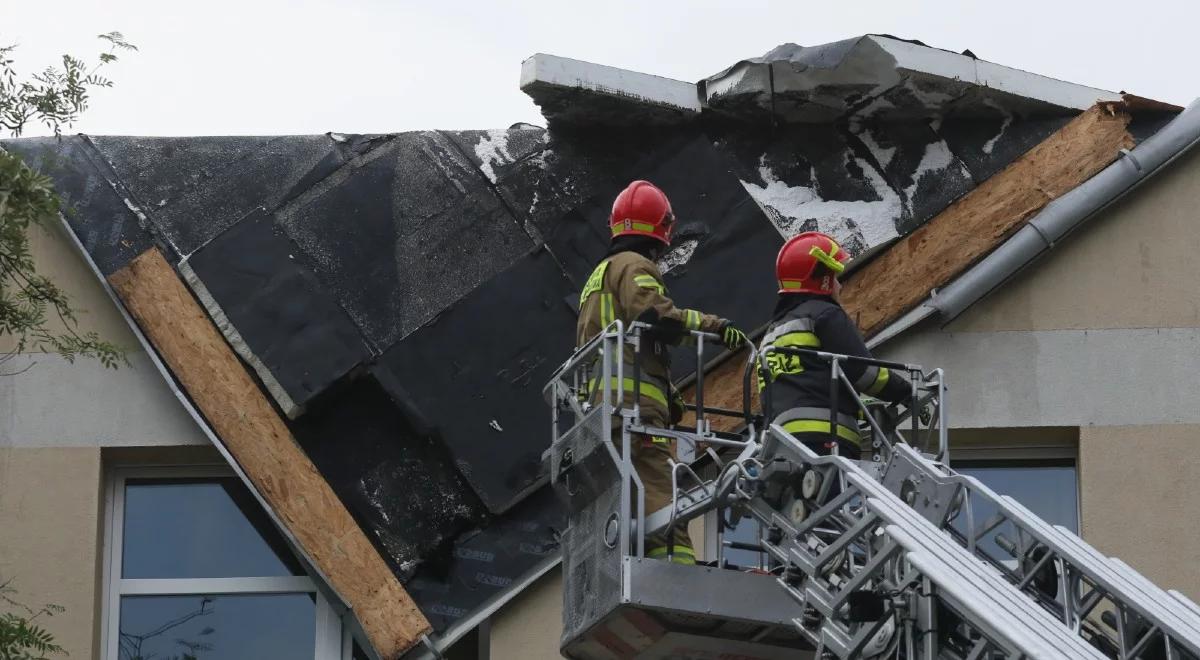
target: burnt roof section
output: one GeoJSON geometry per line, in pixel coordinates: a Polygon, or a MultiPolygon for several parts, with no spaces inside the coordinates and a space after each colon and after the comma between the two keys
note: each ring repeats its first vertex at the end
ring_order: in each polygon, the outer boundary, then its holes
{"type": "MultiPolygon", "coordinates": [[[[751,330],[766,323],[773,304],[773,257],[787,236],[815,228],[836,235],[859,262],[920,225],[1049,135],[1085,106],[1110,95],[891,38],[869,36],[811,48],[787,45],[709,78],[701,86],[541,55],[524,64],[523,87],[544,105],[551,130],[525,126],[486,131],[428,131],[380,135],[160,138],[78,136],[13,140],[2,143],[54,178],[67,203],[69,225],[106,276],[152,245],[163,248],[225,335],[287,416],[296,438],[440,632],[497,599],[552,558],[563,519],[541,471],[549,421],[540,387],[571,349],[577,292],[608,244],[606,223],[613,196],[632,179],[647,178],[665,188],[681,221],[675,247],[663,260],[667,288],[680,303],[722,315],[751,330]],[[762,75],[774,78],[775,95],[763,96],[762,75]]],[[[675,374],[682,378],[695,367],[682,355],[675,374]]]]}

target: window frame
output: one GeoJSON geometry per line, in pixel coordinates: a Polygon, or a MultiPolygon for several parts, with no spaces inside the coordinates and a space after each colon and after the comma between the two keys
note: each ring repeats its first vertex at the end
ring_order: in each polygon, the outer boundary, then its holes
{"type": "Polygon", "coordinates": [[[119,629],[121,596],[148,595],[168,596],[179,595],[292,594],[299,593],[312,594],[314,598],[314,660],[345,660],[349,658],[351,634],[338,612],[324,595],[315,578],[310,575],[267,577],[193,578],[121,578],[121,569],[123,556],[125,488],[129,479],[199,479],[238,478],[227,465],[163,466],[115,467],[109,470],[105,482],[105,504],[103,520],[103,586],[101,608],[101,660],[120,660],[119,629]]]}

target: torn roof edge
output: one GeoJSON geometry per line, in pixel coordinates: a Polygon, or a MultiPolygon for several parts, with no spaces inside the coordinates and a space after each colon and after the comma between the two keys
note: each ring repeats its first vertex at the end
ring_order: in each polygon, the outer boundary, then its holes
{"type": "MultiPolygon", "coordinates": [[[[630,110],[657,108],[676,112],[664,121],[682,122],[701,114],[722,94],[773,95],[778,89],[774,74],[754,77],[741,92],[732,92],[748,66],[789,62],[785,59],[750,58],[740,62],[695,84],[646,73],[537,52],[522,63],[521,87],[542,109],[543,116],[550,122],[624,125],[629,122],[621,115],[630,110]],[[580,102],[579,93],[592,100],[580,102]]],[[[1082,111],[1098,102],[1122,100],[1122,94],[1062,80],[898,38],[871,34],[807,48],[795,46],[794,51],[834,48],[829,66],[800,65],[790,75],[802,78],[808,70],[834,71],[850,58],[869,59],[874,55],[862,52],[861,44],[868,43],[875,45],[876,66],[855,67],[847,83],[849,87],[868,83],[869,73],[878,73],[876,82],[883,85],[885,76],[897,77],[902,71],[932,77],[953,85],[963,85],[1065,109],[1082,111]],[[880,63],[890,60],[890,72],[878,68],[880,63]]],[[[947,108],[934,108],[937,113],[947,108]]]]}
{"type": "Polygon", "coordinates": [[[961,273],[945,286],[932,292],[928,298],[887,326],[867,342],[869,348],[874,349],[916,327],[928,319],[936,317],[940,326],[945,326],[997,288],[1037,261],[1075,231],[1200,143],[1200,99],[1197,99],[1159,131],[1131,150],[1122,150],[1120,157],[1096,175],[1047,205],[1015,233],[973,266],[961,273]]]}

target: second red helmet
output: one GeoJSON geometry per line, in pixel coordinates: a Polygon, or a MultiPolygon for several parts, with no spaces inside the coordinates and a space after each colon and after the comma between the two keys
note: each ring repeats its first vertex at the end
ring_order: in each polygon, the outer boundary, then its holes
{"type": "Polygon", "coordinates": [[[812,293],[828,295],[833,293],[835,280],[844,270],[850,255],[831,237],[819,232],[804,232],[793,237],[786,242],[778,254],[776,265],[776,273],[779,284],[779,293],[812,293]]]}
{"type": "Polygon", "coordinates": [[[640,235],[653,237],[669,245],[675,220],[669,200],[663,191],[648,181],[638,180],[629,184],[615,199],[610,217],[610,227],[613,238],[626,235],[640,235]]]}

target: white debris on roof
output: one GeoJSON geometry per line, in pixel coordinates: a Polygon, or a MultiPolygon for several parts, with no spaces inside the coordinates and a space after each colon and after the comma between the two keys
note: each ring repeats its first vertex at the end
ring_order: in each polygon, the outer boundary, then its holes
{"type": "Polygon", "coordinates": [[[905,190],[906,198],[912,200],[921,179],[928,174],[935,176],[945,176],[951,166],[956,164],[962,176],[969,178],[970,174],[962,163],[958,161],[950,149],[948,143],[943,140],[938,140],[927,145],[921,160],[911,176],[912,182],[905,190]]]}
{"type": "MultiPolygon", "coordinates": [[[[480,160],[480,168],[484,175],[494,184],[498,179],[496,168],[514,163],[519,158],[524,158],[520,142],[517,143],[518,156],[514,157],[510,148],[509,141],[513,131],[537,131],[542,136],[540,141],[544,144],[547,140],[548,134],[540,128],[532,126],[524,126],[514,129],[499,129],[485,131],[479,142],[474,145],[475,156],[480,160]]],[[[530,158],[544,158],[544,153],[538,153],[530,158]]]]}
{"type": "Polygon", "coordinates": [[[699,239],[688,239],[674,246],[665,254],[659,259],[657,263],[662,274],[664,274],[676,267],[687,263],[692,257],[699,243],[699,239]]]}
{"type": "Polygon", "coordinates": [[[899,197],[886,183],[871,165],[858,159],[860,166],[875,188],[880,199],[875,201],[847,201],[822,199],[815,187],[790,186],[777,178],[764,160],[760,161],[759,171],[765,185],[742,181],[743,186],[769,217],[780,233],[787,239],[800,232],[807,221],[815,221],[818,229],[845,243],[857,236],[869,248],[886,242],[898,236],[896,222],[902,215],[903,206],[899,197]]]}
{"type": "Polygon", "coordinates": [[[497,182],[497,178],[494,167],[510,163],[514,160],[508,150],[508,131],[504,129],[487,131],[485,136],[474,147],[475,153],[481,162],[480,168],[484,174],[493,184],[497,182]]]}
{"type": "Polygon", "coordinates": [[[1014,114],[1002,108],[997,104],[993,103],[989,103],[989,105],[1002,113],[1004,117],[1003,121],[997,133],[983,145],[981,149],[984,154],[990,155],[998,141],[1002,138],[1006,131],[1013,122],[1014,114]]]}

